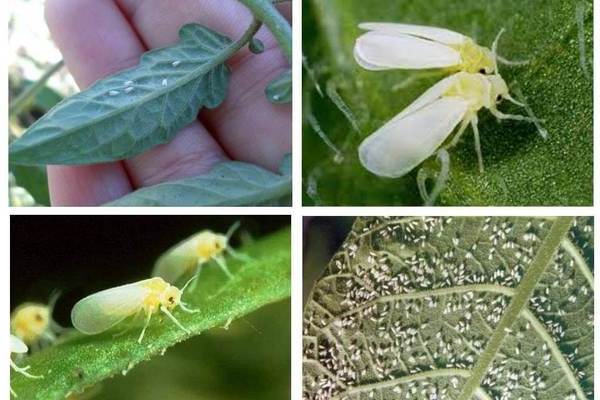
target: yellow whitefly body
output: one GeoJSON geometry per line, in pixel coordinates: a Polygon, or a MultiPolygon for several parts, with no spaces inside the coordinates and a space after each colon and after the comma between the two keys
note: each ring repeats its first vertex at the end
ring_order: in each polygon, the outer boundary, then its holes
{"type": "Polygon", "coordinates": [[[169,284],[159,277],[155,277],[130,284],[104,290],[89,296],[79,301],[74,307],[71,313],[72,325],[80,332],[91,335],[104,332],[130,316],[136,316],[143,312],[146,317],[146,323],[138,341],[140,343],[153,314],[160,312],[165,314],[183,330],[188,332],[175,318],[170,312],[179,305],[184,311],[191,312],[181,300],[183,290],[169,284]]]}
{"type": "Polygon", "coordinates": [[[173,283],[180,281],[183,277],[188,278],[192,275],[197,275],[203,265],[211,261],[215,261],[223,270],[227,276],[231,277],[224,258],[224,253],[226,252],[235,257],[237,255],[229,245],[229,240],[233,232],[240,224],[235,222],[229,230],[227,234],[216,233],[210,230],[203,230],[182,241],[169,249],[156,261],[152,274],[152,276],[160,277],[168,282],[173,283]]]}
{"type": "Polygon", "coordinates": [[[469,38],[459,45],[449,45],[456,49],[460,54],[461,63],[450,70],[461,71],[472,73],[480,73],[491,74],[495,72],[496,67],[495,58],[492,52],[488,48],[478,45],[471,39],[469,38]]]}
{"type": "Polygon", "coordinates": [[[35,303],[24,303],[13,311],[11,315],[11,332],[29,346],[39,343],[43,339],[49,339],[54,336],[50,327],[51,317],[50,309],[47,305],[35,303]]]}

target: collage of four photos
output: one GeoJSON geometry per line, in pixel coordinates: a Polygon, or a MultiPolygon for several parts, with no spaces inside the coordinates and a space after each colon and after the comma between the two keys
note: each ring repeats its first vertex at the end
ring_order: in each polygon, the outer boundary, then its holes
{"type": "Polygon", "coordinates": [[[10,0],[7,9],[7,178],[8,190],[6,260],[9,264],[10,372],[4,379],[7,398],[34,400],[594,400],[594,198],[594,5],[592,0],[10,0]]]}

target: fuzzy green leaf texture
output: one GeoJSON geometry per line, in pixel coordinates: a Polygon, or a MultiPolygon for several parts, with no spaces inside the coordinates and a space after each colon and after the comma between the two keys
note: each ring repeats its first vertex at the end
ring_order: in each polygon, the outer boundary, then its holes
{"type": "MultiPolygon", "coordinates": [[[[548,132],[548,140],[543,140],[534,124],[517,121],[498,122],[485,108],[479,112],[479,127],[485,172],[479,173],[471,128],[467,130],[458,145],[450,149],[451,166],[448,184],[437,201],[437,205],[517,206],[534,205],[561,206],[588,206],[592,204],[593,162],[593,8],[591,0],[412,0],[390,1],[358,0],[311,0],[303,2],[304,71],[303,76],[303,148],[312,150],[303,154],[303,200],[305,205],[423,205],[416,181],[418,171],[422,166],[432,174],[440,170],[434,155],[401,179],[381,178],[367,171],[359,162],[357,148],[364,139],[404,109],[434,84],[448,75],[442,71],[417,71],[405,70],[367,71],[357,64],[353,56],[354,42],[364,32],[357,27],[360,22],[397,22],[446,28],[473,38],[479,44],[489,48],[502,27],[506,30],[498,45],[498,53],[506,59],[530,62],[521,66],[499,65],[499,72],[506,81],[513,97],[527,104],[532,114],[545,121],[541,124],[548,132]]],[[[504,100],[498,107],[504,113],[527,115],[528,111],[504,100]]],[[[434,182],[430,180],[427,185],[430,191],[434,182]]],[[[417,137],[420,132],[409,132],[417,137]]]]}
{"type": "Polygon", "coordinates": [[[274,206],[291,204],[291,153],[284,157],[278,174],[252,164],[235,161],[226,161],[219,164],[207,174],[201,176],[172,181],[141,189],[105,205],[108,206],[274,206]]]}
{"type": "Polygon", "coordinates": [[[291,292],[290,279],[290,229],[286,228],[240,247],[240,251],[253,259],[248,261],[227,260],[234,278],[230,281],[217,265],[208,265],[203,269],[196,290],[184,293],[183,300],[200,311],[194,314],[189,314],[175,308],[174,316],[192,333],[187,334],[167,319],[154,317],[141,345],[136,342],[142,326],[137,327],[120,336],[113,336],[124,328],[122,324],[100,335],[88,336],[75,332],[70,334],[59,343],[21,360],[16,364],[31,365],[29,372],[44,375],[44,379],[31,379],[16,373],[11,373],[11,386],[20,399],[37,400],[64,399],[67,394],[79,392],[115,375],[125,374],[140,363],[162,354],[176,344],[213,328],[227,326],[233,321],[268,304],[288,298],[291,292]]]}
{"type": "Polygon", "coordinates": [[[564,217],[543,219],[502,217],[436,218],[424,217],[388,218],[370,217],[357,219],[350,233],[315,285],[304,309],[303,342],[303,398],[312,400],[421,399],[454,400],[555,400],[560,399],[579,400],[594,399],[593,250],[593,219],[564,217]]]}
{"type": "Polygon", "coordinates": [[[227,37],[197,24],[186,24],[179,30],[180,41],[173,46],[149,51],[142,56],[138,65],[98,81],[87,89],[62,101],[41,118],[31,125],[22,137],[10,145],[10,159],[12,163],[30,165],[53,164],[90,164],[125,159],[140,153],[154,146],[170,141],[179,130],[194,120],[202,107],[214,108],[223,101],[228,88],[229,74],[223,55],[231,42],[227,37]]]}

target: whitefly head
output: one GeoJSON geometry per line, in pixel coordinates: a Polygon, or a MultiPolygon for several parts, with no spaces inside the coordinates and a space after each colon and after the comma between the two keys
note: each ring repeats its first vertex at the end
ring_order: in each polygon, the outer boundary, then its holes
{"type": "Polygon", "coordinates": [[[490,95],[491,99],[491,104],[497,104],[504,99],[509,101],[515,104],[520,106],[524,106],[524,104],[516,100],[510,95],[508,86],[503,78],[498,74],[486,76],[491,85],[490,95]]]}
{"type": "Polygon", "coordinates": [[[182,291],[174,286],[170,285],[160,294],[160,303],[165,307],[170,310],[174,309],[174,308],[180,304],[181,300],[182,291]]]}

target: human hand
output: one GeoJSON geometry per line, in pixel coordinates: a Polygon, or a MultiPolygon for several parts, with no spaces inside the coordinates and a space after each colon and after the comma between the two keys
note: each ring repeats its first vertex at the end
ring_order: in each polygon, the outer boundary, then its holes
{"type": "MultiPolygon", "coordinates": [[[[80,166],[48,166],[48,177],[52,206],[89,206],[100,205],[125,195],[139,188],[163,182],[206,173],[217,163],[227,159],[240,160],[276,170],[284,154],[291,152],[291,104],[276,105],[269,102],[264,95],[264,87],[289,66],[267,28],[263,26],[256,36],[265,44],[265,51],[256,56],[244,48],[227,62],[232,71],[227,98],[217,109],[201,111],[198,119],[186,127],[170,142],[156,147],[134,158],[118,162],[80,166]]],[[[142,53],[153,48],[169,46],[177,41],[179,28],[186,23],[197,22],[228,36],[234,40],[241,36],[251,22],[251,12],[237,0],[114,0],[46,0],[46,18],[52,37],[63,55],[66,65],[80,87],[86,88],[99,79],[137,64],[142,53]]],[[[283,3],[277,6],[288,21],[291,17],[291,3],[283,3]]]]}

